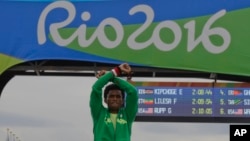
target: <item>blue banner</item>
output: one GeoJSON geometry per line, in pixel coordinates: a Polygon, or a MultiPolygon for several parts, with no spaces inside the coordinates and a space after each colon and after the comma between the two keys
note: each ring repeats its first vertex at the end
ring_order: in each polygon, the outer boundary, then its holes
{"type": "MultiPolygon", "coordinates": [[[[95,62],[112,63],[117,64],[121,62],[128,62],[139,65],[167,68],[194,70],[245,75],[249,75],[249,68],[246,60],[244,63],[243,69],[238,60],[227,66],[220,66],[219,62],[213,66],[214,60],[209,61],[203,66],[201,62],[196,62],[193,60],[202,60],[208,51],[210,57],[219,56],[221,60],[222,65],[227,64],[223,58],[231,56],[222,54],[228,47],[235,48],[233,37],[228,35],[227,28],[218,30],[223,39],[222,48],[225,46],[224,50],[213,51],[208,49],[211,46],[201,38],[200,42],[194,41],[194,47],[188,47],[184,49],[183,45],[188,46],[186,42],[188,35],[184,32],[184,28],[191,29],[192,20],[199,17],[201,22],[216,20],[223,16],[227,12],[240,11],[247,10],[250,6],[250,1],[240,0],[211,0],[207,1],[197,0],[173,0],[169,1],[163,0],[138,0],[134,1],[122,0],[107,1],[101,0],[97,1],[83,0],[62,1],[44,0],[40,1],[36,0],[2,0],[0,3],[0,16],[1,20],[0,25],[0,74],[9,68],[19,63],[37,60],[74,60],[95,62]],[[166,28],[171,29],[174,34],[170,41],[162,41],[165,36],[161,32],[166,28]],[[180,56],[187,57],[191,51],[196,57],[192,58],[186,62],[178,62],[179,58],[176,54],[180,56]],[[200,46],[207,50],[205,53],[195,52],[193,53],[200,46]],[[154,55],[152,48],[158,49],[157,55],[159,60],[154,55]],[[177,51],[182,49],[182,53],[177,51]],[[163,60],[173,60],[172,62],[163,60]],[[142,37],[138,36],[141,32],[142,37]],[[188,24],[184,26],[184,22],[188,24]],[[231,42],[227,41],[229,38],[231,42]]],[[[239,54],[236,53],[234,57],[245,56],[241,60],[245,60],[249,55],[239,54]]],[[[248,33],[248,29],[242,29],[248,33]]],[[[203,38],[206,34],[201,34],[203,38]]],[[[197,37],[199,32],[197,30],[197,37]]]]}

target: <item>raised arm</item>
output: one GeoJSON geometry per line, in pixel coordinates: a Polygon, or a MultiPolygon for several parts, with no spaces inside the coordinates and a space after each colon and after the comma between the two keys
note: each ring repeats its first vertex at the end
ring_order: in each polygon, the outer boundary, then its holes
{"type": "MultiPolygon", "coordinates": [[[[135,117],[138,110],[138,94],[136,89],[132,84],[127,81],[124,80],[117,77],[116,76],[113,80],[113,82],[119,86],[122,89],[126,92],[127,96],[126,95],[125,109],[128,114],[130,120],[134,120],[135,117]]],[[[124,63],[119,66],[119,68],[121,73],[126,75],[130,77],[129,75],[131,72],[131,68],[128,63],[124,63]]]]}
{"type": "Polygon", "coordinates": [[[92,117],[94,118],[99,116],[99,112],[102,107],[103,109],[102,100],[102,90],[104,86],[114,78],[114,74],[111,72],[106,72],[108,73],[103,74],[105,73],[101,74],[103,75],[102,77],[98,76],[95,77],[100,78],[93,84],[91,93],[90,98],[90,108],[92,117]]]}

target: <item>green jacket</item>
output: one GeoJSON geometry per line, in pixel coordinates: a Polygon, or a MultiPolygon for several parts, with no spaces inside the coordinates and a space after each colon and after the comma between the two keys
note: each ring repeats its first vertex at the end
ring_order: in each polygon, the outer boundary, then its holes
{"type": "Polygon", "coordinates": [[[93,121],[93,125],[94,141],[130,141],[132,124],[136,116],[138,108],[138,98],[137,91],[133,85],[132,85],[128,82],[124,80],[114,76],[112,72],[108,72],[97,80],[92,87],[92,90],[90,98],[90,106],[91,114],[93,121]],[[110,118],[110,114],[108,111],[108,109],[103,106],[102,101],[103,101],[102,96],[102,91],[103,87],[109,82],[112,82],[116,84],[122,89],[125,91],[126,95],[125,100],[126,98],[125,107],[120,109],[119,112],[117,116],[116,125],[116,130],[114,130],[113,124],[110,118]]]}

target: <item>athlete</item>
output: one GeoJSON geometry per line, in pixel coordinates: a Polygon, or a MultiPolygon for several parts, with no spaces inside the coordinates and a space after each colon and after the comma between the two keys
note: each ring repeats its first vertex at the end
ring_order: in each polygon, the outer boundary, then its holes
{"type": "Polygon", "coordinates": [[[136,88],[132,84],[125,80],[124,80],[118,76],[125,75],[129,75],[131,72],[131,68],[128,63],[124,63],[116,67],[110,71],[101,70],[96,76],[99,79],[93,84],[90,99],[90,106],[91,114],[93,122],[93,127],[94,141],[130,141],[131,138],[132,124],[134,121],[137,113],[138,107],[138,96],[136,88]],[[104,102],[108,106],[104,106],[102,97],[104,98],[104,102]]]}

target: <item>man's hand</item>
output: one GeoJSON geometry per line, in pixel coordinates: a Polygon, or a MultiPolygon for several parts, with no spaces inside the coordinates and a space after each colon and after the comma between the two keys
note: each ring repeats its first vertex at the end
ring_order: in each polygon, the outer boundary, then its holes
{"type": "Polygon", "coordinates": [[[100,71],[96,74],[96,78],[99,78],[100,77],[106,73],[106,70],[102,70],[100,71]]]}
{"type": "Polygon", "coordinates": [[[122,73],[126,74],[130,74],[131,72],[131,68],[128,63],[124,63],[120,65],[119,66],[119,67],[122,72],[122,73]]]}

